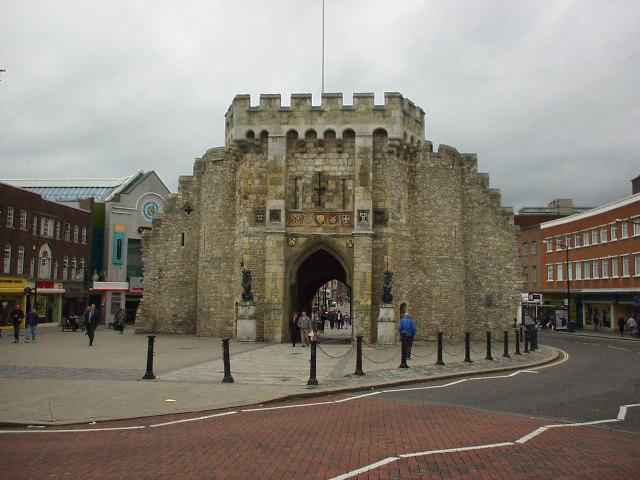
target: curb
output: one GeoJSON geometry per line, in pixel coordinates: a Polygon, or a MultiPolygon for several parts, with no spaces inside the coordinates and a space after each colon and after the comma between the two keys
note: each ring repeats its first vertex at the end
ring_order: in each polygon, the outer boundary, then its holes
{"type": "MultiPolygon", "coordinates": [[[[557,361],[561,354],[558,348],[545,345],[545,347],[553,350],[551,357],[537,361],[515,366],[504,367],[468,372],[459,372],[419,378],[388,382],[363,386],[347,387],[332,389],[322,389],[323,387],[312,387],[315,391],[304,392],[295,394],[291,394],[280,397],[259,402],[224,407],[163,414],[155,414],[143,416],[106,419],[94,421],[96,425],[112,422],[136,420],[146,418],[160,418],[170,416],[196,414],[257,406],[269,405],[285,401],[312,398],[323,396],[366,391],[420,383],[475,376],[512,371],[523,370],[533,367],[543,366],[557,361]]],[[[46,429],[63,426],[86,425],[86,420],[67,423],[46,424],[29,422],[25,423],[11,422],[0,422],[0,428],[23,428],[32,425],[42,426],[46,429]]]]}
{"type": "Polygon", "coordinates": [[[541,332],[544,334],[549,334],[560,337],[564,335],[570,336],[574,336],[590,338],[597,338],[611,340],[631,342],[635,342],[640,341],[640,338],[636,338],[629,336],[622,337],[618,335],[601,335],[588,333],[576,332],[564,332],[553,330],[543,330],[539,332],[541,332]]]}

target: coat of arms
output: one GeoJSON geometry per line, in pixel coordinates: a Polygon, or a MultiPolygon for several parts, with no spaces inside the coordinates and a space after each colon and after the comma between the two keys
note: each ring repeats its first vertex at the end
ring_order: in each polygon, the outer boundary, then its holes
{"type": "Polygon", "coordinates": [[[320,213],[322,214],[317,214],[315,215],[315,219],[317,224],[321,225],[325,224],[326,218],[325,214],[324,214],[320,213]]]}
{"type": "Polygon", "coordinates": [[[338,224],[339,219],[338,214],[330,214],[328,219],[329,223],[329,224],[334,225],[338,224]]]}

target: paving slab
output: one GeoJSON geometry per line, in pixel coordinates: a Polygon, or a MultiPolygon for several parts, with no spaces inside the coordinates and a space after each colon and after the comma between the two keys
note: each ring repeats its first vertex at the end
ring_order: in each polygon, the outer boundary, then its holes
{"type": "Polygon", "coordinates": [[[257,404],[284,398],[375,387],[432,379],[527,367],[551,361],[560,354],[554,348],[541,346],[538,351],[518,356],[510,349],[511,358],[502,358],[503,346],[498,342],[494,344],[493,360],[485,360],[486,348],[483,343],[472,343],[472,363],[464,363],[463,344],[445,344],[444,366],[436,366],[436,344],[432,342],[415,344],[408,369],[399,369],[400,346],[364,346],[363,351],[364,376],[354,376],[356,348],[350,343],[321,343],[317,351],[317,386],[308,386],[310,348],[280,344],[230,342],[233,384],[224,384],[221,339],[185,335],[156,335],[154,369],[156,380],[144,380],[147,352],[147,336],[134,334],[130,329],[121,334],[102,328],[97,331],[94,346],[89,347],[87,337],[81,332],[62,332],[54,328],[40,330],[37,343],[13,343],[12,337],[0,337],[0,424],[68,424],[210,410],[257,404]]]}

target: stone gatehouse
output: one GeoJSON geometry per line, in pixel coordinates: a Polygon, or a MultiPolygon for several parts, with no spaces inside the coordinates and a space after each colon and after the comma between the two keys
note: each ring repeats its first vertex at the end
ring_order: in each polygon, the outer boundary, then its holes
{"type": "Polygon", "coordinates": [[[281,342],[288,338],[287,318],[292,311],[309,310],[314,292],[327,281],[337,278],[351,289],[354,332],[375,343],[384,270],[393,271],[393,306],[396,319],[405,308],[414,316],[418,329],[417,338],[433,337],[439,328],[451,337],[469,330],[479,335],[488,328],[501,331],[515,317],[518,275],[513,210],[501,207],[499,190],[489,188],[488,175],[477,172],[477,155],[460,153],[454,148],[442,145],[435,151],[424,135],[424,111],[398,93],[385,93],[385,105],[374,105],[374,94],[354,94],[352,106],[343,104],[342,94],[323,94],[320,107],[312,105],[310,94],[291,95],[290,107],[281,106],[281,95],[260,95],[259,106],[251,107],[249,95],[236,95],[226,115],[225,147],[212,148],[194,163],[193,175],[179,178],[179,193],[167,197],[164,215],[153,219],[153,230],[143,237],[145,292],[137,317],[138,332],[169,332],[235,337],[241,293],[242,264],[251,271],[258,341],[281,342]]]}

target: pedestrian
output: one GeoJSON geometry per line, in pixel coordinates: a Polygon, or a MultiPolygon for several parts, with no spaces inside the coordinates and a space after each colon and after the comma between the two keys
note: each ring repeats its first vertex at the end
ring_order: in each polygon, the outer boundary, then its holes
{"type": "Polygon", "coordinates": [[[636,337],[638,336],[637,329],[637,323],[633,315],[627,320],[627,324],[629,328],[632,337],[636,337]]]}
{"type": "Polygon", "coordinates": [[[88,336],[89,328],[89,323],[91,310],[91,306],[87,305],[83,314],[83,327],[85,331],[85,332],[88,336]]]}
{"type": "Polygon", "coordinates": [[[308,346],[309,342],[309,332],[311,325],[311,319],[307,316],[307,312],[304,310],[298,320],[298,326],[300,330],[301,338],[301,342],[304,347],[308,346]]]}
{"type": "Polygon", "coordinates": [[[16,304],[12,310],[10,315],[12,319],[14,332],[14,343],[19,343],[19,334],[20,326],[21,322],[24,317],[24,313],[22,309],[20,304],[16,304]]]}
{"type": "Polygon", "coordinates": [[[313,314],[313,316],[311,320],[311,330],[313,333],[312,337],[315,341],[319,342],[320,340],[320,325],[321,321],[319,315],[317,314],[313,314]]]}
{"type": "Polygon", "coordinates": [[[88,331],[87,333],[89,337],[89,346],[93,346],[94,337],[97,326],[100,319],[100,315],[99,310],[96,309],[96,305],[92,304],[90,308],[88,322],[88,331]]]}
{"type": "Polygon", "coordinates": [[[594,326],[594,330],[597,331],[599,327],[600,323],[597,312],[594,312],[593,321],[594,326]]]}
{"type": "Polygon", "coordinates": [[[624,331],[625,321],[623,317],[624,316],[620,316],[618,320],[618,328],[621,336],[624,336],[624,331]]]}
{"type": "Polygon", "coordinates": [[[37,324],[38,326],[39,317],[34,307],[32,307],[28,313],[26,323],[27,323],[26,336],[26,343],[29,343],[31,337],[31,341],[35,343],[36,342],[37,324]]]}
{"type": "Polygon", "coordinates": [[[298,314],[297,312],[293,312],[290,318],[289,323],[289,331],[291,339],[292,345],[294,348],[296,345],[296,341],[299,334],[298,321],[298,314]]]}
{"type": "Polygon", "coordinates": [[[405,350],[405,358],[410,360],[411,356],[411,350],[413,339],[415,335],[416,331],[416,327],[414,322],[408,312],[404,314],[404,315],[400,321],[398,329],[401,335],[404,334],[405,350]]]}
{"type": "Polygon", "coordinates": [[[114,317],[114,330],[119,331],[122,335],[125,327],[126,314],[123,308],[119,308],[116,313],[114,317]]]}

